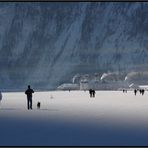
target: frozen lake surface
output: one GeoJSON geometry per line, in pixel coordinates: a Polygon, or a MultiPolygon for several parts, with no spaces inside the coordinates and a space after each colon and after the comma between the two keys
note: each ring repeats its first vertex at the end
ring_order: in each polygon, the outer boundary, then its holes
{"type": "Polygon", "coordinates": [[[33,110],[27,110],[26,94],[20,92],[16,93],[3,93],[3,98],[0,107],[0,146],[148,146],[148,92],[145,92],[144,96],[140,95],[138,91],[136,97],[132,91],[125,93],[121,91],[96,91],[96,98],[90,98],[88,92],[80,91],[51,91],[49,92],[36,92],[33,96],[33,110]],[[39,111],[36,106],[36,105],[39,100],[41,103],[41,108],[39,111]]]}

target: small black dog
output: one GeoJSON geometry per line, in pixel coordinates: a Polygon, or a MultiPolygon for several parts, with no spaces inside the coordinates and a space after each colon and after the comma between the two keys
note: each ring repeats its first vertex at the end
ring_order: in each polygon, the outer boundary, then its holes
{"type": "Polygon", "coordinates": [[[41,103],[39,101],[37,104],[37,109],[40,109],[41,103]]]}

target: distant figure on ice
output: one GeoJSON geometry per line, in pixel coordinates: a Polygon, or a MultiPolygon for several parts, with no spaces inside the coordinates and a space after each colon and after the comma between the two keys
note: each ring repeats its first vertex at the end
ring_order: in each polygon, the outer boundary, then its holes
{"type": "Polygon", "coordinates": [[[94,90],[90,89],[89,90],[90,97],[92,97],[92,91],[94,90]]]}
{"type": "Polygon", "coordinates": [[[95,92],[96,94],[95,90],[92,90],[92,94],[94,98],[95,96],[95,92]]]}
{"type": "Polygon", "coordinates": [[[123,93],[127,93],[127,90],[125,89],[123,89],[123,93]]]}
{"type": "Polygon", "coordinates": [[[142,94],[142,90],[141,89],[139,90],[140,94],[142,94]]]}
{"type": "Polygon", "coordinates": [[[91,97],[95,97],[95,90],[91,89],[89,89],[90,98],[91,97]]]}
{"type": "Polygon", "coordinates": [[[143,88],[141,91],[142,96],[143,95],[144,95],[145,90],[143,88]]]}
{"type": "Polygon", "coordinates": [[[137,90],[135,88],[134,92],[136,97],[137,90]]]}
{"type": "Polygon", "coordinates": [[[2,93],[0,91],[0,104],[2,100],[2,93]]]}
{"type": "Polygon", "coordinates": [[[27,96],[27,106],[28,110],[31,109],[32,109],[32,93],[34,93],[33,89],[30,88],[30,85],[28,85],[28,88],[25,92],[25,93],[27,96]]]}

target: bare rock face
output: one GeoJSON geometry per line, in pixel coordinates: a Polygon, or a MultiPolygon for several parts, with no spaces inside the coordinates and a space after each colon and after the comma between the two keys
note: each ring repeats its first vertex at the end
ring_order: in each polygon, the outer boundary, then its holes
{"type": "Polygon", "coordinates": [[[110,2],[109,3],[105,2],[76,2],[72,3],[60,2],[35,3],[31,2],[24,3],[20,2],[7,3],[1,2],[0,5],[0,66],[1,70],[0,81],[0,88],[23,88],[29,84],[40,89],[53,89],[63,83],[67,83],[70,78],[77,73],[83,74],[84,73],[93,73],[97,72],[102,73],[109,71],[129,72],[133,70],[144,70],[148,68],[148,21],[147,10],[148,12],[148,3],[110,2]]]}

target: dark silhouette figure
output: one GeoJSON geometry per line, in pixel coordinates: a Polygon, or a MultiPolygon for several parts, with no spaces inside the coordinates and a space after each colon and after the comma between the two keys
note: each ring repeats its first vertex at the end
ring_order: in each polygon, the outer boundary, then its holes
{"type": "Polygon", "coordinates": [[[145,91],[143,88],[141,92],[142,94],[143,96],[145,91]]]}
{"type": "Polygon", "coordinates": [[[37,109],[40,109],[41,103],[39,101],[37,104],[37,109]]]}
{"type": "Polygon", "coordinates": [[[127,93],[127,90],[125,89],[123,89],[123,93],[127,93]]]}
{"type": "Polygon", "coordinates": [[[89,89],[89,92],[91,98],[92,96],[92,89],[89,89]]]}
{"type": "Polygon", "coordinates": [[[138,90],[140,91],[140,94],[144,95],[145,90],[143,89],[138,90]]]}
{"type": "Polygon", "coordinates": [[[30,88],[30,85],[28,85],[28,88],[25,92],[25,93],[27,96],[27,106],[28,110],[31,109],[32,109],[32,93],[34,93],[33,89],[30,88]]]}
{"type": "Polygon", "coordinates": [[[140,90],[140,94],[142,94],[142,90],[140,88],[139,92],[140,90]]]}
{"type": "Polygon", "coordinates": [[[134,92],[136,97],[137,90],[135,88],[134,92]]]}
{"type": "Polygon", "coordinates": [[[95,97],[95,90],[91,89],[89,89],[90,98],[91,97],[95,97]]]}
{"type": "Polygon", "coordinates": [[[94,98],[95,96],[95,92],[96,94],[95,90],[92,90],[92,94],[94,98]]]}
{"type": "Polygon", "coordinates": [[[2,93],[0,91],[0,103],[1,105],[2,97],[2,93]]]}

